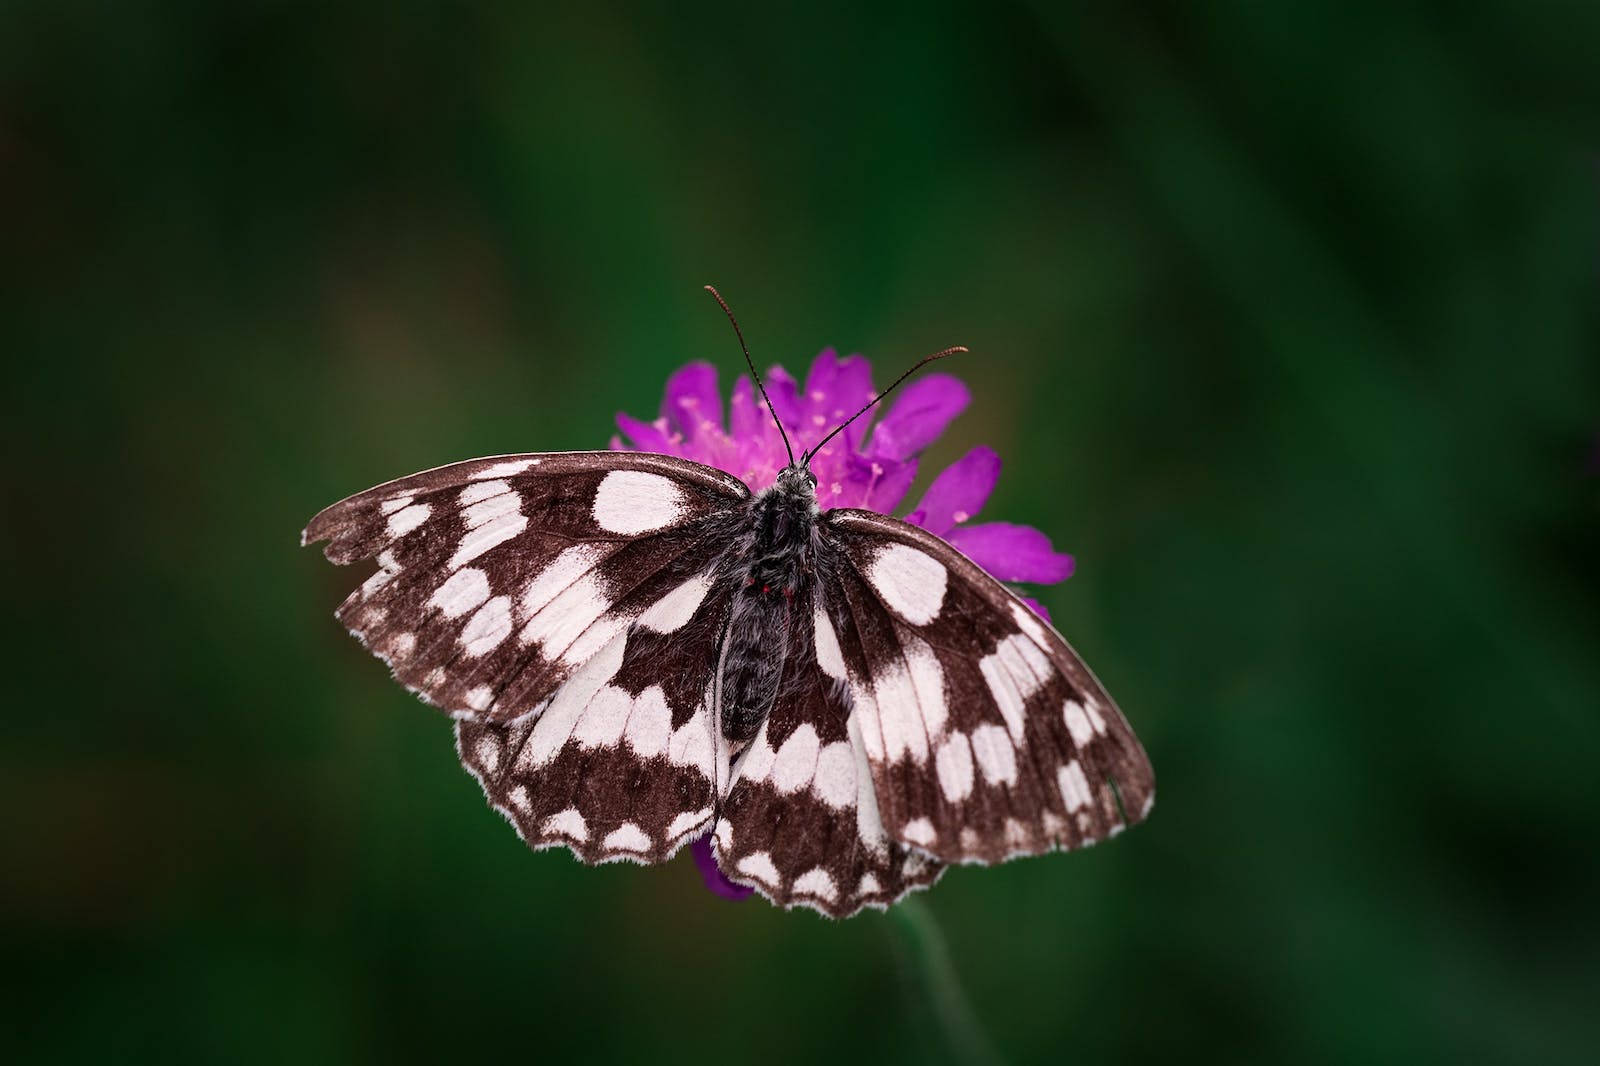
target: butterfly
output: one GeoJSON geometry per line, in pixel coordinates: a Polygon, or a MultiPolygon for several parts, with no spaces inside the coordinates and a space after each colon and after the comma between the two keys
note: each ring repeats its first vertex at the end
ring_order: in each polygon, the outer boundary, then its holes
{"type": "MultiPolygon", "coordinates": [[[[1067,642],[1008,588],[939,537],[882,513],[845,508],[820,511],[809,461],[821,447],[924,364],[965,348],[930,355],[788,466],[760,493],[716,468],[670,456],[621,450],[510,455],[459,462],[380,485],[323,509],[302,533],[337,565],[376,559],[377,569],[338,609],[337,616],[411,691],[454,717],[459,758],[530,847],[567,846],[582,862],[660,862],[709,832],[721,870],[782,906],[802,905],[839,918],[931,885],[951,863],[990,863],[1103,841],[1147,816],[1155,798],[1152,766],[1120,710],[1067,642]]],[[[732,323],[757,386],[790,447],[731,310],[708,285],[732,323]]]]}

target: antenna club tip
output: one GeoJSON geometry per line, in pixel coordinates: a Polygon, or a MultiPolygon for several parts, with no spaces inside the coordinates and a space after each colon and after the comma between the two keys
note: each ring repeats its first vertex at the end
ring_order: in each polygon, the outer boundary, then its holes
{"type": "Polygon", "coordinates": [[[970,349],[965,346],[959,345],[947,348],[934,354],[929,357],[929,361],[933,361],[957,354],[970,354],[970,349]]]}

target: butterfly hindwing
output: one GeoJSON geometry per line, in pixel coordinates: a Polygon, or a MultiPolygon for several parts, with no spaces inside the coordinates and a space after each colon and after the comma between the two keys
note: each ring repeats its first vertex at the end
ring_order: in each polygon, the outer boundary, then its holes
{"type": "Polygon", "coordinates": [[[376,558],[380,568],[339,607],[338,618],[389,665],[398,679],[429,701],[458,716],[511,721],[542,704],[587,661],[638,619],[686,617],[706,594],[701,578],[726,545],[726,528],[750,494],[738,479],[693,462],[627,451],[510,456],[459,463],[404,478],[358,494],[319,513],[306,528],[302,541],[330,540],[325,553],[337,564],[376,558]]]}
{"type": "Polygon", "coordinates": [[[532,848],[566,845],[577,857],[592,864],[623,859],[647,863],[665,861],[684,843],[709,831],[721,782],[728,780],[726,745],[717,736],[711,702],[717,650],[727,620],[727,590],[722,587],[672,617],[643,618],[615,636],[535,711],[511,723],[461,720],[456,724],[458,751],[465,766],[478,779],[490,804],[503,813],[532,848]]]}
{"type": "Polygon", "coordinates": [[[1114,703],[1064,639],[994,578],[940,539],[905,523],[872,512],[839,510],[824,516],[828,539],[843,562],[820,586],[837,629],[840,653],[835,665],[852,693],[885,824],[891,836],[946,862],[986,862],[1095,843],[1146,817],[1154,799],[1153,773],[1142,748],[1114,703]]]}
{"type": "Polygon", "coordinates": [[[749,884],[780,906],[804,905],[835,917],[849,916],[865,906],[887,906],[911,890],[929,886],[943,873],[943,865],[893,839],[885,829],[857,718],[851,715],[850,691],[819,668],[812,637],[813,596],[806,590],[793,598],[788,659],[776,704],[733,767],[732,787],[721,810],[714,839],[720,868],[732,879],[749,884]]]}

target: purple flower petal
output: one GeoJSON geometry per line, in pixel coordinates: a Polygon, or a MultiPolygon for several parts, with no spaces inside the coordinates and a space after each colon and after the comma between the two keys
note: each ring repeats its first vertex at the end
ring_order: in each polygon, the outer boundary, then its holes
{"type": "Polygon", "coordinates": [[[749,441],[759,439],[763,432],[763,423],[770,423],[770,416],[760,398],[756,395],[750,377],[741,374],[733,386],[729,410],[729,435],[737,441],[749,441]]]}
{"type": "Polygon", "coordinates": [[[714,893],[727,899],[736,900],[744,899],[752,894],[754,889],[731,881],[723,875],[715,860],[710,837],[705,835],[691,843],[691,852],[695,863],[708,889],[714,893]]]}
{"type": "MultiPolygon", "coordinates": [[[[854,354],[840,361],[834,349],[828,347],[818,357],[806,379],[805,412],[806,422],[804,437],[807,443],[817,441],[869,402],[873,395],[870,366],[864,358],[854,354]]],[[[869,419],[864,416],[843,433],[852,448],[858,447],[867,429],[869,419]]]]}
{"type": "Polygon", "coordinates": [[[625,413],[619,413],[616,417],[617,424],[638,450],[668,454],[672,454],[672,449],[662,425],[643,422],[633,418],[625,413]]]}
{"type": "Polygon", "coordinates": [[[940,374],[929,376],[905,386],[889,411],[873,430],[867,451],[874,456],[903,459],[915,454],[939,437],[948,425],[970,402],[970,394],[965,385],[952,376],[940,374]]]}
{"type": "Polygon", "coordinates": [[[676,423],[685,438],[691,440],[697,439],[713,428],[720,431],[722,427],[721,397],[717,385],[717,372],[711,364],[704,362],[693,362],[684,367],[670,377],[667,384],[661,413],[676,423]]]}
{"type": "Polygon", "coordinates": [[[1071,555],[1055,552],[1045,534],[1031,527],[997,522],[955,528],[945,538],[980,566],[1002,581],[1042,584],[1051,584],[1067,579],[1075,566],[1071,555]]]}
{"type": "Polygon", "coordinates": [[[1032,611],[1049,623],[1051,620],[1051,615],[1045,606],[1038,601],[1029,597],[1020,597],[1023,603],[1029,607],[1032,611]]]}
{"type": "MultiPolygon", "coordinates": [[[[794,378],[780,366],[773,366],[767,373],[764,386],[776,412],[789,434],[797,455],[800,447],[799,441],[794,438],[803,425],[803,414],[798,396],[798,386],[794,378]]],[[[772,439],[781,452],[782,446],[778,433],[773,428],[772,439]]],[[[770,414],[767,421],[770,426],[770,414]]]]}
{"type": "Polygon", "coordinates": [[[909,459],[902,462],[878,461],[870,465],[881,469],[881,474],[875,471],[869,488],[859,505],[886,514],[891,513],[899,507],[915,479],[917,468],[917,460],[909,459]]]}
{"type": "Polygon", "coordinates": [[[942,537],[954,527],[966,522],[979,513],[991,494],[999,475],[1001,463],[998,453],[980,445],[940,472],[923,496],[914,513],[921,517],[917,524],[942,537]]]}

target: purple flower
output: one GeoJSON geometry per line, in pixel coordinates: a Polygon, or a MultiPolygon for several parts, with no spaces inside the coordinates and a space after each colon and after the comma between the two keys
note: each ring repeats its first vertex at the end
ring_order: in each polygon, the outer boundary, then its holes
{"type": "MultiPolygon", "coordinates": [[[[971,399],[966,386],[949,374],[933,373],[904,385],[868,432],[872,416],[863,416],[814,455],[809,464],[817,479],[817,501],[820,508],[853,507],[889,514],[899,509],[917,473],[917,455],[940,436],[971,399]]],[[[725,421],[715,368],[697,361],[674,373],[667,383],[660,416],[648,423],[620,413],[616,419],[623,436],[612,437],[611,448],[662,453],[701,462],[737,476],[754,492],[772,485],[789,460],[780,433],[745,375],[735,382],[725,421]]],[[[973,523],[993,491],[1000,472],[1000,458],[993,450],[980,445],[939,473],[904,520],[943,538],[1001,581],[1050,585],[1070,577],[1075,563],[1070,555],[1056,552],[1045,535],[1034,528],[1002,522],[973,523]]],[[[875,397],[868,361],[856,354],[841,360],[832,348],[820,352],[802,386],[781,367],[774,367],[765,378],[766,389],[798,455],[875,397]]],[[[712,892],[739,899],[750,891],[725,879],[716,867],[707,838],[693,845],[694,858],[712,892]]],[[[1048,621],[1044,607],[1030,599],[1024,601],[1048,621]]]]}
{"type": "MultiPolygon", "coordinates": [[[[868,435],[870,416],[863,417],[827,445],[810,461],[818,482],[817,498],[820,508],[853,507],[893,514],[901,505],[917,473],[917,455],[938,437],[971,400],[967,387],[951,375],[934,373],[905,385],[868,435]]],[[[770,486],[788,460],[781,437],[746,376],[734,385],[725,423],[714,367],[699,361],[682,368],[668,380],[660,417],[648,423],[620,413],[616,421],[631,445],[618,436],[610,442],[613,449],[658,452],[702,462],[740,477],[755,492],[770,486]]],[[[1034,528],[1001,522],[972,523],[992,493],[1000,472],[1000,459],[993,450],[979,446],[940,473],[905,519],[945,539],[996,577],[1009,582],[1054,585],[1073,571],[1073,557],[1054,551],[1045,535],[1034,528]]],[[[840,360],[833,349],[825,349],[814,361],[803,388],[781,367],[773,367],[766,379],[767,389],[797,453],[815,443],[875,396],[867,360],[856,354],[840,360]]]]}
{"type": "Polygon", "coordinates": [[[695,840],[691,845],[691,854],[707,888],[714,893],[730,900],[741,900],[753,894],[754,888],[733,882],[726,878],[717,865],[713,852],[710,835],[695,840]]]}

